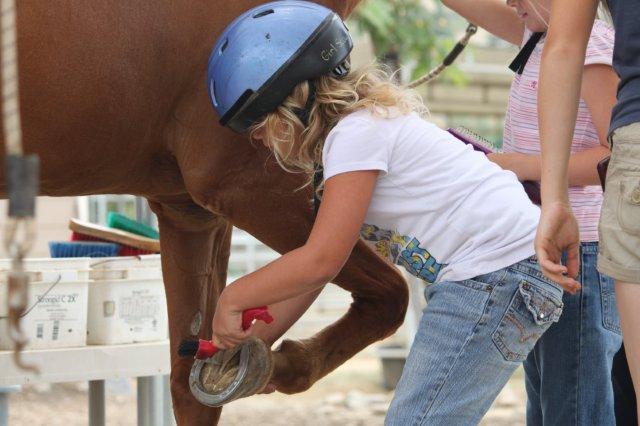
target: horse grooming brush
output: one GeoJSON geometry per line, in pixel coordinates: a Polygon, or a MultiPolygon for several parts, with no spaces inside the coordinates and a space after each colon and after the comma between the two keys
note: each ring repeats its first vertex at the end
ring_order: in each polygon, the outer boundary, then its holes
{"type": "MultiPolygon", "coordinates": [[[[178,349],[178,355],[181,357],[189,357],[193,356],[196,359],[204,360],[213,357],[220,349],[215,346],[212,341],[202,339],[196,340],[192,340],[186,339],[181,342],[178,349]]],[[[259,307],[245,310],[242,314],[242,329],[246,331],[254,323],[252,322],[260,320],[269,325],[273,320],[273,317],[269,313],[267,307],[259,307]]]]}

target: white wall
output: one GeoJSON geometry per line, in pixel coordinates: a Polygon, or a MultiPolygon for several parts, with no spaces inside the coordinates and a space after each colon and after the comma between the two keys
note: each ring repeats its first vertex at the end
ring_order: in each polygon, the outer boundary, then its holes
{"type": "MultiPolygon", "coordinates": [[[[33,250],[29,253],[29,257],[49,257],[48,241],[68,241],[72,232],[68,228],[68,222],[71,217],[76,217],[77,213],[76,201],[76,197],[38,197],[36,209],[37,238],[33,250]]],[[[0,200],[0,232],[1,236],[0,241],[4,238],[4,226],[6,222],[8,202],[7,200],[0,200]]],[[[0,257],[7,257],[7,253],[2,242],[0,244],[0,257]]]]}

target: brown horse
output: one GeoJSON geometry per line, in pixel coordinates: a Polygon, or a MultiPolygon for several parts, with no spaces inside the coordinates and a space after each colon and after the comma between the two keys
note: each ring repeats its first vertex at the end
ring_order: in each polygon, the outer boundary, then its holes
{"type": "MultiPolygon", "coordinates": [[[[216,424],[221,411],[198,404],[190,393],[187,379],[192,362],[174,356],[177,343],[191,336],[211,337],[210,325],[218,296],[225,283],[232,225],[242,228],[282,253],[303,245],[313,223],[309,191],[295,191],[301,183],[300,177],[284,173],[271,161],[266,150],[218,125],[206,92],[205,75],[209,53],[219,33],[236,15],[262,2],[254,0],[130,1],[93,2],[70,0],[52,2],[21,0],[17,6],[19,79],[25,152],[39,154],[41,163],[40,194],[55,196],[114,193],[141,195],[148,200],[160,223],[163,269],[169,312],[172,361],[171,385],[175,412],[181,425],[216,424]]],[[[353,293],[354,302],[343,318],[310,339],[299,342],[285,342],[275,354],[276,366],[273,381],[281,392],[301,392],[369,344],[394,332],[402,321],[408,300],[406,284],[398,273],[360,243],[335,283],[353,293]]],[[[359,0],[329,0],[321,2],[346,17],[359,0]]]]}

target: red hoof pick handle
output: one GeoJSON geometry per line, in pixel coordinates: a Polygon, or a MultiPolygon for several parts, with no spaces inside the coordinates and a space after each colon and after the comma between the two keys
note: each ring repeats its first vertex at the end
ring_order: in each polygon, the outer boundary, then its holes
{"type": "MultiPolygon", "coordinates": [[[[203,360],[213,356],[220,350],[210,341],[202,339],[197,341],[191,340],[186,340],[181,343],[178,349],[178,355],[181,357],[188,357],[195,356],[193,358],[203,360]]],[[[243,311],[242,318],[242,326],[243,330],[247,330],[254,322],[259,320],[269,324],[273,321],[273,317],[269,313],[267,307],[263,306],[264,307],[253,308],[243,311]]]]}

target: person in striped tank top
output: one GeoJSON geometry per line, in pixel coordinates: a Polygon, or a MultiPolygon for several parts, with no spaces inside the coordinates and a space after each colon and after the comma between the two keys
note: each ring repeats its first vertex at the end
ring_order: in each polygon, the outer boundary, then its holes
{"type": "MultiPolygon", "coordinates": [[[[588,44],[584,65],[584,74],[569,168],[570,201],[579,224],[581,240],[581,270],[579,279],[582,289],[576,294],[565,293],[563,299],[565,307],[561,319],[542,336],[525,362],[528,425],[615,425],[614,396],[611,373],[614,356],[622,344],[618,314],[616,309],[613,279],[596,271],[598,245],[598,223],[603,197],[597,173],[597,163],[610,154],[606,137],[618,80],[612,66],[614,31],[606,22],[596,20],[588,44]]],[[[541,149],[538,125],[537,96],[541,58],[549,17],[551,0],[506,0],[460,0],[442,0],[445,5],[497,36],[520,47],[520,52],[510,67],[515,73],[511,87],[504,128],[504,153],[491,154],[490,159],[505,169],[513,171],[521,181],[541,181],[541,149]]]]}

